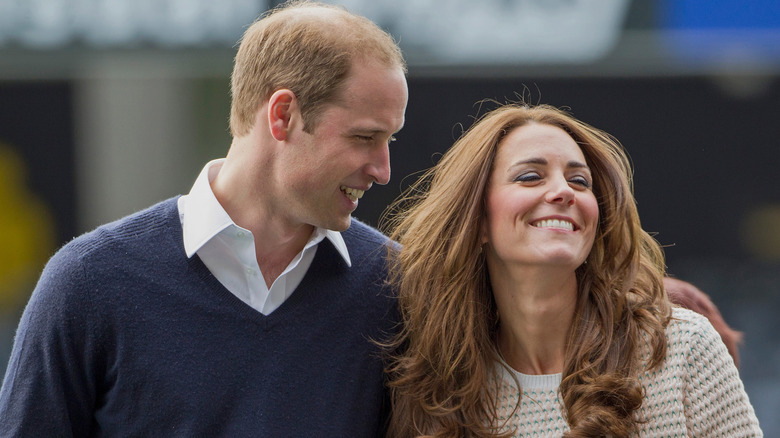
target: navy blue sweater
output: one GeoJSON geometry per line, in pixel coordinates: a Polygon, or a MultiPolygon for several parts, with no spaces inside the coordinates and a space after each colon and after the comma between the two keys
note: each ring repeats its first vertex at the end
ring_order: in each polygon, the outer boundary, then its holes
{"type": "Polygon", "coordinates": [[[385,285],[385,236],[356,220],[343,235],[354,264],[349,269],[327,239],[320,244],[310,269],[292,296],[272,314],[265,316],[240,301],[215,279],[198,257],[186,258],[175,198],[79,237],[62,248],[49,262],[22,316],[0,397],[0,436],[177,436],[198,437],[372,436],[380,432],[387,413],[380,350],[372,340],[385,339],[393,330],[397,319],[394,300],[385,285]]]}

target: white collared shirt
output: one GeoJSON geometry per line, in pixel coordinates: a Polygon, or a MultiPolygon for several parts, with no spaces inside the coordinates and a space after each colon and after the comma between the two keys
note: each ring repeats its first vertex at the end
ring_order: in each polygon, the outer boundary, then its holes
{"type": "Polygon", "coordinates": [[[350,267],[351,262],[345,242],[339,232],[320,228],[316,228],[302,251],[298,253],[269,289],[266,284],[256,258],[254,236],[250,231],[235,224],[215,197],[210,185],[218,173],[225,159],[218,159],[207,163],[196,180],[189,194],[179,197],[178,208],[183,230],[183,240],[187,258],[197,254],[213,275],[232,293],[244,302],[264,315],[268,315],[282,305],[300,283],[313,261],[318,243],[327,237],[350,267]]]}

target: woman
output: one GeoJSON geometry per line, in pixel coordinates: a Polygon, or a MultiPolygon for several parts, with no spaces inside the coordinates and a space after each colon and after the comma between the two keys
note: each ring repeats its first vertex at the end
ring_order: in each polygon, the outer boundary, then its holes
{"type": "Polygon", "coordinates": [[[390,212],[390,233],[403,247],[393,258],[404,329],[392,346],[396,350],[389,369],[394,404],[389,436],[556,436],[579,437],[610,436],[762,436],[758,423],[729,354],[705,318],[684,309],[673,309],[663,290],[664,258],[659,245],[641,228],[632,192],[631,171],[627,156],[616,139],[549,106],[506,105],[487,114],[466,132],[390,212]]]}

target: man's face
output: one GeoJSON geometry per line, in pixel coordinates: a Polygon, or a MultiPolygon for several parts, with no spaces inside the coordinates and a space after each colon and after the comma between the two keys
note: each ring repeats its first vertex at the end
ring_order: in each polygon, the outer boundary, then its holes
{"type": "Polygon", "coordinates": [[[283,152],[282,164],[273,189],[279,198],[276,203],[287,215],[292,225],[307,224],[338,231],[349,228],[351,214],[358,205],[358,200],[374,183],[385,184],[390,180],[389,145],[393,135],[403,126],[408,94],[405,76],[399,67],[386,67],[372,61],[364,62],[356,61],[336,103],[327,104],[310,134],[303,131],[300,125],[290,134],[288,146],[283,152]]]}

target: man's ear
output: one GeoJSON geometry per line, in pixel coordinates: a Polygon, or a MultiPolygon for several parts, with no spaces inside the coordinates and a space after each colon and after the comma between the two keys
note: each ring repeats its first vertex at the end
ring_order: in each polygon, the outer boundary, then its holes
{"type": "Polygon", "coordinates": [[[290,89],[280,89],[273,93],[269,99],[267,109],[268,124],[271,133],[274,138],[279,141],[287,140],[288,136],[288,131],[290,127],[291,116],[295,106],[296,98],[295,94],[290,89]]]}

